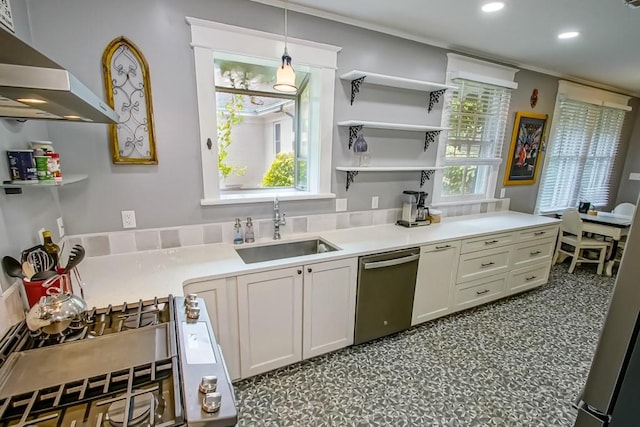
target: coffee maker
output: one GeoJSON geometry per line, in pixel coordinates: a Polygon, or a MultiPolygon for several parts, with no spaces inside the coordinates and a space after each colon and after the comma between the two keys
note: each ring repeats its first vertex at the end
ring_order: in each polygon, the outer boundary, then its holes
{"type": "Polygon", "coordinates": [[[405,190],[402,194],[406,195],[403,202],[402,211],[402,218],[396,222],[397,224],[405,227],[413,227],[426,225],[430,224],[429,208],[425,206],[425,200],[428,194],[426,192],[405,190]]]}

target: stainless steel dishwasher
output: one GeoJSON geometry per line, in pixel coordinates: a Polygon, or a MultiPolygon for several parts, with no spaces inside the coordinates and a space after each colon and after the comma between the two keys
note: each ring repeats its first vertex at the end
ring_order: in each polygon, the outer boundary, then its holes
{"type": "Polygon", "coordinates": [[[411,323],[415,287],[420,251],[419,247],[405,250],[395,251],[360,257],[359,264],[354,343],[359,344],[409,328],[411,323]]]}

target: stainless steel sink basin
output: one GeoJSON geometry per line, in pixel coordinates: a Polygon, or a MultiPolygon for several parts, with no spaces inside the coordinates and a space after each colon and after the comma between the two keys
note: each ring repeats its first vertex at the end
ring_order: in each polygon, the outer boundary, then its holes
{"type": "Polygon", "coordinates": [[[321,239],[312,239],[310,240],[285,242],[260,246],[236,248],[236,251],[245,263],[247,264],[308,255],[336,251],[340,249],[321,239]]]}

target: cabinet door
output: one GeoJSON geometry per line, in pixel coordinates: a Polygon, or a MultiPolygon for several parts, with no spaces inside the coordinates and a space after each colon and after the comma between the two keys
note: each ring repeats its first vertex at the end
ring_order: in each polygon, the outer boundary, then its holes
{"type": "Polygon", "coordinates": [[[453,300],[453,290],[455,283],[460,247],[460,241],[450,242],[421,247],[421,254],[418,269],[412,317],[412,326],[447,314],[451,311],[453,300]]]}
{"type": "Polygon", "coordinates": [[[216,339],[221,347],[224,359],[231,379],[235,380],[240,378],[240,352],[239,348],[237,302],[236,281],[235,277],[212,280],[187,284],[183,288],[184,294],[195,293],[205,301],[206,310],[213,328],[216,339]]]}
{"type": "Polygon", "coordinates": [[[309,358],[348,346],[353,343],[354,331],[355,306],[357,282],[357,258],[348,259],[309,265],[305,266],[304,283],[303,359],[309,358]]]}
{"type": "Polygon", "coordinates": [[[302,312],[302,267],[297,267],[246,275],[238,276],[238,302],[241,358],[241,373],[244,378],[275,369],[301,360],[302,312]]]}

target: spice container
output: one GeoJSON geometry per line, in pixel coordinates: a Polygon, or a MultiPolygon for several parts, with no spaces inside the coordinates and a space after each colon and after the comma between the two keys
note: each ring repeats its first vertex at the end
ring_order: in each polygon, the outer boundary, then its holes
{"type": "Polygon", "coordinates": [[[11,180],[12,182],[25,183],[36,183],[38,180],[35,162],[32,150],[20,149],[22,150],[7,150],[7,154],[11,180]]]}
{"type": "Polygon", "coordinates": [[[48,172],[56,182],[62,182],[62,176],[60,166],[60,160],[59,153],[47,153],[46,156],[47,158],[48,156],[47,167],[48,172]]]}

